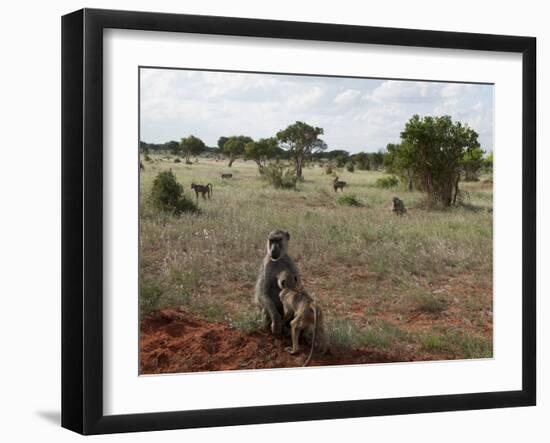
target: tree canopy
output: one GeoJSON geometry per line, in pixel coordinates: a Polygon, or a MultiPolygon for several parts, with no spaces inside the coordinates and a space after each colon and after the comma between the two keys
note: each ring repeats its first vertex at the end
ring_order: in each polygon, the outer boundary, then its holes
{"type": "Polygon", "coordinates": [[[198,155],[205,150],[206,146],[203,141],[199,138],[192,135],[181,139],[180,144],[181,150],[184,154],[186,158],[186,163],[190,163],[190,157],[198,155]]]}
{"type": "MultiPolygon", "coordinates": [[[[222,146],[223,152],[229,157],[229,161],[228,166],[231,167],[234,161],[244,153],[245,145],[253,141],[251,137],[240,135],[238,136],[232,136],[228,138],[225,141],[222,146]]],[[[225,137],[221,137],[218,143],[219,143],[225,137]]]]}
{"type": "Polygon", "coordinates": [[[296,175],[298,179],[302,179],[302,172],[304,164],[311,159],[312,154],[326,150],[327,146],[318,136],[324,133],[323,129],[319,127],[314,127],[297,120],[295,124],[290,125],[285,129],[277,132],[277,138],[283,148],[289,151],[290,156],[294,163],[295,167],[296,175]]]}
{"type": "Polygon", "coordinates": [[[221,136],[218,140],[217,145],[219,149],[222,153],[224,152],[223,149],[224,144],[229,140],[229,137],[221,136]]]}
{"type": "Polygon", "coordinates": [[[281,150],[278,146],[277,139],[273,138],[264,138],[257,141],[252,141],[246,144],[244,150],[244,158],[248,160],[252,160],[257,163],[260,174],[264,174],[267,165],[267,161],[274,158],[279,154],[281,150]]]}
{"type": "Polygon", "coordinates": [[[456,203],[461,172],[465,156],[471,155],[475,150],[479,149],[478,134],[472,129],[460,122],[453,122],[450,116],[427,116],[422,118],[415,114],[406,124],[401,134],[402,143],[389,149],[393,158],[388,165],[396,172],[414,179],[420,189],[428,193],[428,195],[446,206],[456,203]]]}
{"type": "Polygon", "coordinates": [[[465,152],[461,160],[461,164],[464,172],[466,181],[477,181],[479,172],[484,165],[484,157],[485,153],[479,146],[465,152]]]}

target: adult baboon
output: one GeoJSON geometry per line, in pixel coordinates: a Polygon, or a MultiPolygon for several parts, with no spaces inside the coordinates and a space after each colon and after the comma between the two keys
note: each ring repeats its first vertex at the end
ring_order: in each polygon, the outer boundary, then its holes
{"type": "Polygon", "coordinates": [[[212,185],[213,184],[209,183],[207,185],[203,185],[192,183],[191,185],[191,189],[195,190],[197,201],[199,193],[201,193],[204,200],[205,199],[207,194],[209,199],[210,199],[212,194],[212,185]]]}
{"type": "Polygon", "coordinates": [[[145,170],[145,168],[142,162],[140,160],[139,164],[140,170],[145,170]]]}
{"type": "Polygon", "coordinates": [[[397,197],[393,197],[393,208],[392,210],[395,214],[403,216],[407,211],[406,209],[403,201],[397,197]]]}
{"type": "Polygon", "coordinates": [[[282,319],[284,312],[282,303],[279,296],[280,289],[278,285],[277,276],[281,271],[289,271],[299,279],[299,272],[292,258],[287,254],[288,250],[288,243],[290,239],[290,233],[277,229],[273,231],[268,235],[267,242],[267,252],[263,260],[262,265],[257,280],[255,290],[255,300],[261,309],[264,321],[265,327],[270,326],[272,333],[277,336],[281,336],[283,324],[282,319]]]}
{"type": "Polygon", "coordinates": [[[279,288],[281,289],[279,296],[282,303],[284,312],[283,319],[284,323],[290,319],[292,346],[285,350],[291,354],[295,354],[299,352],[300,348],[299,342],[301,333],[309,327],[312,327],[312,337],[311,348],[308,356],[304,362],[303,367],[308,365],[316,348],[324,354],[327,350],[327,343],[324,329],[323,314],[322,310],[312,297],[304,290],[296,276],[286,270],[279,273],[277,279],[279,288]]]}
{"type": "Polygon", "coordinates": [[[233,174],[231,173],[222,173],[221,176],[222,179],[225,179],[232,178],[233,174]]]}
{"type": "Polygon", "coordinates": [[[343,181],[339,181],[339,177],[337,176],[336,176],[333,181],[333,186],[335,193],[340,188],[342,191],[343,193],[343,189],[347,184],[347,182],[343,181]]]}

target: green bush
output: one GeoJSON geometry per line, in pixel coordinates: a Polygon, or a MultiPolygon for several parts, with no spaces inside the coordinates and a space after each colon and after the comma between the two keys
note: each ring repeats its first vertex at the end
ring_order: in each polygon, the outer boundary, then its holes
{"type": "Polygon", "coordinates": [[[336,166],[339,168],[343,168],[346,164],[346,157],[342,155],[338,155],[335,160],[336,160],[336,166]]]}
{"type": "Polygon", "coordinates": [[[147,279],[141,280],[140,278],[140,292],[139,296],[140,306],[140,317],[143,318],[147,314],[154,310],[158,309],[159,302],[163,294],[163,290],[159,283],[153,279],[147,279]]]}
{"type": "Polygon", "coordinates": [[[177,215],[183,212],[198,212],[198,208],[194,201],[184,195],[182,185],[177,180],[174,174],[170,170],[158,173],[153,182],[151,194],[151,203],[159,212],[169,212],[177,215]]]}
{"type": "Polygon", "coordinates": [[[436,314],[442,312],[448,308],[448,304],[446,300],[433,294],[427,293],[416,293],[412,297],[417,309],[420,311],[436,314]]]}
{"type": "Polygon", "coordinates": [[[145,154],[144,159],[146,161],[151,162],[154,160],[147,154],[145,154]]]}
{"type": "Polygon", "coordinates": [[[354,195],[342,195],[342,196],[338,198],[338,203],[342,205],[352,206],[359,207],[363,206],[363,205],[358,198],[354,195]]]}
{"type": "Polygon", "coordinates": [[[346,165],[346,169],[348,172],[352,172],[352,174],[355,170],[355,167],[353,163],[352,162],[348,162],[346,165]]]}
{"type": "Polygon", "coordinates": [[[295,189],[296,187],[297,177],[295,171],[289,168],[285,168],[282,164],[270,163],[265,168],[264,176],[271,185],[278,189],[295,189]]]}
{"type": "Polygon", "coordinates": [[[387,176],[389,177],[384,177],[377,179],[375,183],[376,187],[385,189],[397,187],[399,185],[399,181],[397,177],[395,176],[387,176]]]}

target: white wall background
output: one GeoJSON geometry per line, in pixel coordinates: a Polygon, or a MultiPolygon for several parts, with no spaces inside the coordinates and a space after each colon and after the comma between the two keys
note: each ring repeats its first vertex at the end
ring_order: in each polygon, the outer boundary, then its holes
{"type": "MultiPolygon", "coordinates": [[[[549,190],[542,171],[550,173],[549,161],[543,150],[543,135],[550,119],[550,93],[543,88],[542,79],[550,75],[550,30],[544,3],[536,0],[488,2],[465,0],[450,2],[420,0],[413,2],[405,0],[372,3],[343,0],[332,2],[285,0],[270,2],[238,0],[191,0],[179,3],[162,0],[63,1],[56,0],[48,2],[24,1],[3,3],[0,45],[0,147],[0,266],[1,272],[0,341],[0,438],[4,441],[76,441],[84,438],[59,427],[60,401],[60,15],[84,7],[143,10],[397,27],[537,36],[538,40],[538,81],[539,225],[543,226],[549,219],[549,190]]],[[[278,442],[282,439],[310,438],[320,442],[343,440],[450,442],[472,441],[545,442],[550,438],[550,383],[546,380],[550,367],[548,344],[550,327],[543,322],[550,313],[544,295],[549,290],[550,278],[541,275],[550,265],[549,235],[539,232],[539,382],[538,407],[359,419],[120,435],[96,437],[93,441],[240,441],[278,442]]]]}

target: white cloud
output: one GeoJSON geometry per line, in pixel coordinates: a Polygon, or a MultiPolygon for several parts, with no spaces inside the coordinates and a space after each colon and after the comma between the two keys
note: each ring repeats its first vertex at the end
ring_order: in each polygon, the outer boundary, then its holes
{"type": "Polygon", "coordinates": [[[302,108],[312,106],[319,102],[323,95],[323,91],[321,87],[317,86],[313,86],[304,90],[298,90],[290,93],[287,99],[287,105],[293,108],[302,108]]]}
{"type": "Polygon", "coordinates": [[[333,101],[337,104],[346,104],[350,103],[354,101],[361,96],[361,91],[354,89],[347,89],[336,96],[333,101]]]}
{"type": "Polygon", "coordinates": [[[422,100],[431,95],[435,84],[427,82],[405,81],[400,81],[386,80],[372,92],[364,97],[367,100],[378,103],[393,102],[417,102],[422,100]]]}
{"type": "Polygon", "coordinates": [[[445,98],[455,97],[463,95],[468,93],[472,86],[473,85],[467,84],[449,83],[451,84],[446,84],[441,88],[440,95],[445,98]]]}

